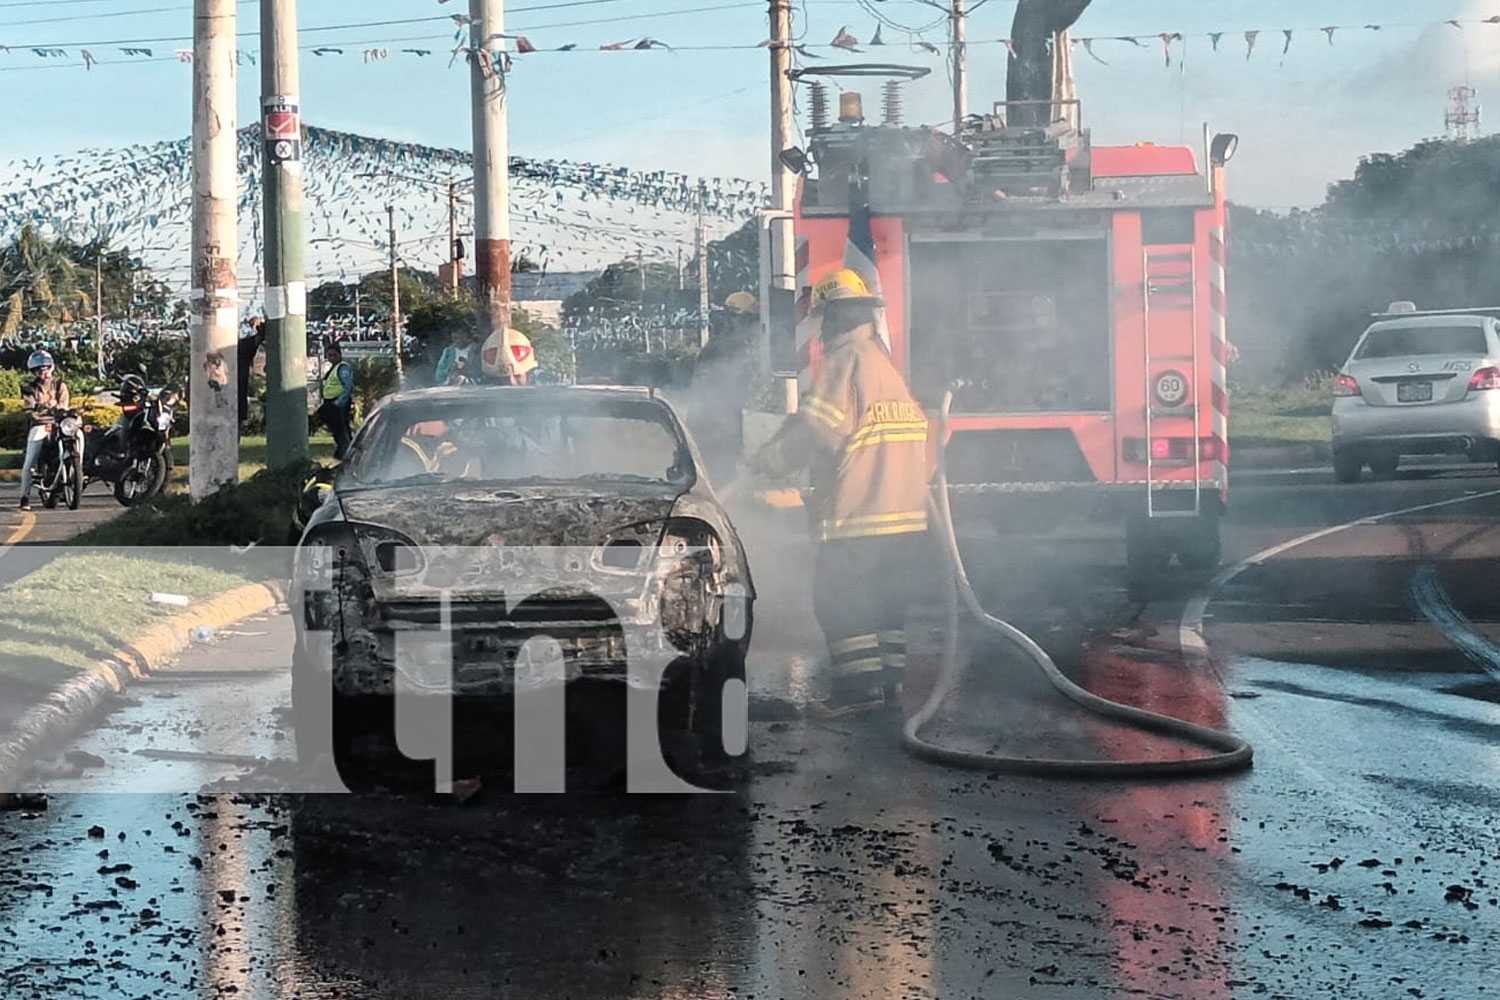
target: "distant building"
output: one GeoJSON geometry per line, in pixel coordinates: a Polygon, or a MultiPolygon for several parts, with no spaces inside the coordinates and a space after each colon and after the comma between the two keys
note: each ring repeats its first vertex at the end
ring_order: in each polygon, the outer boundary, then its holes
{"type": "Polygon", "coordinates": [[[512,302],[540,322],[555,327],[561,327],[563,304],[566,299],[585,288],[600,272],[541,272],[513,273],[512,278],[512,302]]]}

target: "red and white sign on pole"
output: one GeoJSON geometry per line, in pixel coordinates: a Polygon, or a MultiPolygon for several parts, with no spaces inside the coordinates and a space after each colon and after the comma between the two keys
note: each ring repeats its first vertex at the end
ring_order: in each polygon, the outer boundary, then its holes
{"type": "Polygon", "coordinates": [[[263,102],[263,130],[267,161],[274,164],[300,162],[302,158],[302,141],[299,99],[295,96],[280,95],[265,98],[263,102]]]}

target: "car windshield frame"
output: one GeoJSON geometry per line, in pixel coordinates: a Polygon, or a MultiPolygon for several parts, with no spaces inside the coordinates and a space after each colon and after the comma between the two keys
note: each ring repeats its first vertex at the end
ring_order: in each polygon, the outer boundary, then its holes
{"type": "Polygon", "coordinates": [[[602,484],[663,486],[687,492],[696,486],[700,473],[683,427],[671,409],[656,399],[620,399],[561,395],[527,399],[476,396],[452,399],[410,399],[376,408],[355,436],[338,479],[338,488],[347,491],[400,488],[423,485],[534,486],[538,485],[591,486],[602,484]],[[400,437],[419,423],[467,418],[507,418],[516,416],[547,420],[562,417],[634,420],[655,425],[669,436],[676,458],[668,471],[682,474],[656,477],[620,472],[595,471],[571,476],[524,475],[501,477],[472,477],[434,472],[394,478],[368,478],[364,462],[385,462],[380,456],[399,446],[400,437]]]}
{"type": "Polygon", "coordinates": [[[1380,361],[1410,357],[1457,356],[1487,357],[1491,352],[1485,323],[1447,323],[1442,324],[1398,325],[1374,327],[1366,331],[1353,353],[1351,361],[1380,361]],[[1428,346],[1428,342],[1447,337],[1456,337],[1459,331],[1472,337],[1479,346],[1477,350],[1470,346],[1455,349],[1448,345],[1428,346]],[[1401,350],[1371,353],[1370,348],[1377,338],[1388,340],[1393,336],[1402,338],[1400,342],[1401,350]]]}

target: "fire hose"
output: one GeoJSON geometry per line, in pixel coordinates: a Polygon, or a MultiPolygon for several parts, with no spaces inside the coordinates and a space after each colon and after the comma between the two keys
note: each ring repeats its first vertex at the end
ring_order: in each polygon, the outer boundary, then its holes
{"type": "Polygon", "coordinates": [[[950,571],[944,590],[948,624],[941,674],[925,702],[906,722],[902,738],[904,747],[917,758],[948,766],[1003,774],[1090,778],[1158,778],[1207,775],[1244,769],[1252,765],[1253,749],[1249,743],[1228,733],[1109,700],[1091,692],[1068,679],[1043,649],[1025,633],[988,612],[980,602],[968,578],[954,528],[947,475],[947,443],[952,391],[946,392],[939,411],[935,510],[938,526],[938,540],[950,571]],[[960,596],[973,618],[1021,650],[1060,694],[1090,713],[1123,725],[1204,746],[1216,752],[1210,755],[1183,759],[1115,760],[1016,757],[946,748],[921,737],[921,732],[958,687],[964,672],[957,655],[960,596]]]}

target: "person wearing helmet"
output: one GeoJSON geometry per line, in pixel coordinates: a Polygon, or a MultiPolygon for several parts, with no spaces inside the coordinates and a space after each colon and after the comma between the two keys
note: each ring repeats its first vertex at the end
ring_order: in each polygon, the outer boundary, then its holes
{"type": "Polygon", "coordinates": [[[491,335],[485,342],[481,351],[482,370],[485,376],[498,380],[503,384],[520,386],[529,384],[530,375],[538,366],[533,347],[528,337],[520,331],[513,328],[507,328],[491,335]]]}
{"type": "Polygon", "coordinates": [[[926,547],[928,484],[927,419],[876,333],[877,308],[883,305],[856,271],[841,268],[820,280],[813,289],[813,319],[819,322],[823,353],[811,390],[771,441],[749,463],[752,472],[779,478],[808,467],[812,486],[808,506],[818,544],[813,572],[814,612],[828,643],[833,694],[813,711],[828,717],[893,703],[905,663],[905,626],[908,609],[921,598],[926,584],[920,572],[931,555],[926,547]]]}
{"type": "Polygon", "coordinates": [[[23,461],[19,509],[28,511],[33,480],[33,470],[40,457],[43,444],[50,439],[57,412],[70,408],[71,401],[70,392],[65,382],[54,376],[55,367],[52,355],[44,350],[36,350],[28,358],[28,369],[33,377],[23,389],[23,407],[30,417],[26,451],[23,461]]]}

